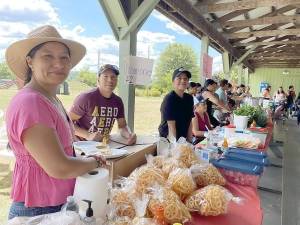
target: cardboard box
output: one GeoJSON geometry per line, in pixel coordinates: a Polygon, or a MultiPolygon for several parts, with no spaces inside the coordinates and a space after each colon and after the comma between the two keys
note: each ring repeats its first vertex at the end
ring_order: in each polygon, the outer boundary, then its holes
{"type": "Polygon", "coordinates": [[[121,149],[126,149],[129,153],[130,154],[126,156],[121,158],[110,160],[108,161],[111,163],[110,174],[110,180],[112,181],[116,179],[120,176],[125,177],[129,176],[132,171],[138,167],[142,165],[146,164],[146,160],[145,155],[152,154],[152,155],[156,155],[156,144],[153,144],[149,145],[141,145],[127,146],[121,149]]]}

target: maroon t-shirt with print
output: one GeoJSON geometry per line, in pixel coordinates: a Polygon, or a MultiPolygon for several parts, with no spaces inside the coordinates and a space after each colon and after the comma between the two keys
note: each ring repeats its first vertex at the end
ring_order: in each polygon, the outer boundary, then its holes
{"type": "Polygon", "coordinates": [[[102,96],[98,88],[95,88],[87,92],[82,93],[76,98],[72,107],[70,111],[82,117],[77,121],[76,120],[76,125],[89,131],[92,132],[100,131],[104,135],[109,134],[114,124],[115,120],[120,118],[124,118],[124,106],[121,98],[113,93],[110,98],[106,98],[102,96]]]}

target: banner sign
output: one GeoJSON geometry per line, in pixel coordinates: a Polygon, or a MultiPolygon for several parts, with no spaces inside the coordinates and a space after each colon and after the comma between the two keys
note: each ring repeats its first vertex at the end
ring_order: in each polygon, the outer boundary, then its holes
{"type": "Polygon", "coordinates": [[[134,56],[130,56],[125,59],[125,79],[127,83],[137,85],[148,85],[151,81],[151,77],[153,69],[154,61],[154,60],[146,58],[134,56]]]}
{"type": "Polygon", "coordinates": [[[212,78],[212,70],[213,58],[208,55],[209,54],[203,53],[202,58],[203,61],[202,76],[206,79],[212,78]]]}

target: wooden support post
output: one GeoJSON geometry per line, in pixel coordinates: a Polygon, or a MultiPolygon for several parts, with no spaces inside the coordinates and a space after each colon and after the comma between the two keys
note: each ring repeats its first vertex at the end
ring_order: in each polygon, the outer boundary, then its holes
{"type": "Polygon", "coordinates": [[[223,67],[223,71],[225,75],[225,79],[230,80],[230,65],[229,58],[229,54],[226,50],[225,53],[224,51],[222,55],[223,67]]]}

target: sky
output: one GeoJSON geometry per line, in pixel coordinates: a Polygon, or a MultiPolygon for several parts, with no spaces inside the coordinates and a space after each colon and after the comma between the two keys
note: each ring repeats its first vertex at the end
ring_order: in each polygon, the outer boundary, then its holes
{"type": "MultiPolygon", "coordinates": [[[[97,0],[0,0],[0,62],[4,61],[5,50],[12,42],[22,39],[33,29],[39,26],[47,24],[54,25],[59,31],[64,38],[72,39],[78,41],[87,47],[87,53],[84,59],[73,69],[78,70],[83,67],[87,66],[92,70],[97,71],[98,53],[100,56],[100,63],[110,63],[118,65],[118,43],[115,39],[109,24],[104,14],[101,6],[97,0]]],[[[199,58],[201,45],[201,41],[167,18],[155,10],[151,14],[138,33],[137,40],[137,56],[146,57],[153,59],[157,59],[166,46],[171,43],[180,43],[189,45],[194,49],[199,58]]],[[[214,58],[213,63],[213,72],[222,70],[222,57],[218,52],[211,48],[209,48],[209,55],[214,58]]]]}

